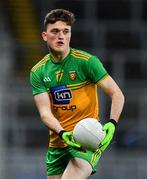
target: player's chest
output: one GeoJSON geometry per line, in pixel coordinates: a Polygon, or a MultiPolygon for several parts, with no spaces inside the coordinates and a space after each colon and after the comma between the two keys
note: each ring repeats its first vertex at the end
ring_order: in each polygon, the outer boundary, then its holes
{"type": "Polygon", "coordinates": [[[83,81],[85,81],[85,77],[81,71],[79,66],[78,65],[72,66],[65,66],[64,68],[61,66],[58,65],[56,66],[47,67],[42,76],[43,76],[42,78],[43,82],[47,89],[48,89],[59,86],[60,85],[69,85],[81,83],[83,81]]]}

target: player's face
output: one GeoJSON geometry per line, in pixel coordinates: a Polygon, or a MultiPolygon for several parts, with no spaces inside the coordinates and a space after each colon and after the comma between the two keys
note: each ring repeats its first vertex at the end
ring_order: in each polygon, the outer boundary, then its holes
{"type": "Polygon", "coordinates": [[[48,48],[53,52],[65,54],[68,52],[69,48],[70,41],[71,37],[71,26],[67,25],[65,22],[61,21],[57,21],[56,23],[52,24],[48,24],[47,29],[47,31],[42,33],[42,38],[43,36],[44,41],[48,42],[47,43],[48,48]]]}

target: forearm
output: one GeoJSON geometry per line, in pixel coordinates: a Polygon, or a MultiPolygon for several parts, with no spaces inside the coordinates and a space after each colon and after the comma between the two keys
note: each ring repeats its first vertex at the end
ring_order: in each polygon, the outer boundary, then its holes
{"type": "Polygon", "coordinates": [[[52,113],[48,112],[40,114],[40,115],[42,121],[47,127],[48,128],[56,132],[57,133],[59,133],[62,129],[63,131],[63,128],[60,124],[58,120],[56,119],[52,113]]]}
{"type": "Polygon", "coordinates": [[[118,86],[113,79],[109,76],[107,78],[102,81],[98,84],[98,87],[111,98],[111,104],[110,117],[108,118],[116,120],[118,122],[120,116],[123,108],[124,102],[124,96],[122,92],[118,86]]]}
{"type": "Polygon", "coordinates": [[[117,121],[118,122],[120,116],[124,105],[124,96],[121,91],[118,91],[114,93],[111,98],[112,101],[111,106],[110,119],[113,119],[117,121]]]}
{"type": "Polygon", "coordinates": [[[40,115],[42,121],[47,127],[48,128],[56,132],[57,133],[59,133],[62,129],[63,131],[63,129],[59,122],[54,116],[52,113],[50,106],[51,106],[50,104],[50,100],[48,94],[49,93],[44,92],[46,93],[42,93],[34,96],[34,99],[40,115]]]}

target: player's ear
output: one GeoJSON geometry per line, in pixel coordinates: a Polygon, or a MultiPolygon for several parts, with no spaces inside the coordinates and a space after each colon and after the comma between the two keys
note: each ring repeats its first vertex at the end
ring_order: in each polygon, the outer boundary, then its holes
{"type": "Polygon", "coordinates": [[[42,33],[42,37],[44,41],[47,41],[47,34],[44,30],[42,33]]]}

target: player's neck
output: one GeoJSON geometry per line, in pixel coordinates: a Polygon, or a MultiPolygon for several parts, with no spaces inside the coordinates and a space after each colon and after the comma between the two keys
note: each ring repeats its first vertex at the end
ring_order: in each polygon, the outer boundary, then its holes
{"type": "Polygon", "coordinates": [[[52,59],[54,63],[57,63],[63,60],[68,54],[70,50],[70,48],[68,48],[68,50],[62,53],[56,52],[54,52],[50,50],[50,52],[52,59]]]}

